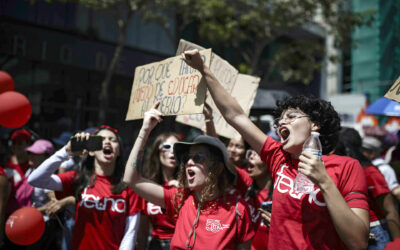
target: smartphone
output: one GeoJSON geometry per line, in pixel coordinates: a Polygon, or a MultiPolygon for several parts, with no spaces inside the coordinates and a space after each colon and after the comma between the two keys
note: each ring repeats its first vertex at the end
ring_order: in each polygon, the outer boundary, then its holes
{"type": "Polygon", "coordinates": [[[261,207],[262,209],[267,211],[271,213],[272,207],[272,201],[266,201],[261,203],[261,207]]]}
{"type": "Polygon", "coordinates": [[[84,150],[85,149],[89,151],[94,151],[101,150],[103,146],[103,137],[101,136],[90,136],[88,140],[77,141],[77,137],[73,136],[71,139],[71,151],[74,152],[80,152],[84,150]]]}

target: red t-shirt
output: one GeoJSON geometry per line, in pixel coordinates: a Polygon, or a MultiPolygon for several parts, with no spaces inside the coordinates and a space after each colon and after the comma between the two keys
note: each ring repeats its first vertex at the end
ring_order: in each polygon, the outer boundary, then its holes
{"type": "MultiPolygon", "coordinates": [[[[85,189],[82,193],[82,200],[77,203],[76,216],[71,249],[118,249],[124,235],[125,225],[126,218],[139,212],[144,208],[144,201],[135,193],[130,188],[126,188],[119,194],[112,194],[111,189],[110,177],[96,175],[96,180],[94,186],[85,189]]],[[[74,183],[77,171],[70,171],[59,175],[62,182],[63,188],[63,196],[73,195],[73,191],[74,183]]]]}
{"type": "MultiPolygon", "coordinates": [[[[248,241],[254,236],[253,226],[247,205],[242,199],[238,199],[232,195],[227,195],[226,200],[221,197],[204,205],[199,217],[195,233],[194,249],[233,249],[238,245],[248,241]],[[236,205],[238,210],[238,215],[236,212],[236,205]]],[[[186,244],[197,214],[197,201],[192,193],[185,201],[179,212],[174,235],[171,241],[170,249],[187,249],[186,244]]],[[[164,196],[167,213],[172,215],[176,215],[176,200],[174,196],[178,189],[174,188],[168,189],[164,189],[164,196]]],[[[194,235],[190,239],[190,244],[193,245],[194,235]]]]}
{"type": "MultiPolygon", "coordinates": [[[[144,210],[144,214],[149,218],[152,225],[152,237],[159,239],[171,239],[173,236],[175,229],[176,219],[166,213],[165,209],[162,209],[161,207],[151,203],[151,202],[146,201],[146,209],[144,210]]],[[[172,188],[169,186],[167,181],[166,183],[164,183],[163,187],[167,189],[172,188]]]]}
{"type": "Polygon", "coordinates": [[[244,196],[249,186],[252,184],[253,180],[249,175],[247,171],[238,167],[236,167],[237,173],[237,179],[236,183],[235,188],[238,192],[238,194],[242,197],[244,196]]]}
{"type": "Polygon", "coordinates": [[[391,192],[389,191],[388,185],[384,177],[379,170],[379,169],[374,166],[365,166],[364,169],[367,181],[368,186],[368,190],[370,210],[369,209],[370,222],[382,219],[384,216],[381,210],[379,209],[376,198],[380,195],[386,194],[391,192]]]}
{"type": "MultiPolygon", "coordinates": [[[[332,221],[330,215],[319,188],[315,185],[315,191],[310,194],[299,193],[294,191],[294,180],[297,174],[298,160],[292,159],[289,154],[282,149],[282,144],[268,137],[261,151],[260,156],[269,168],[274,182],[273,200],[269,242],[268,249],[282,249],[282,245],[287,249],[345,249],[346,247],[336,231],[332,221]]],[[[348,157],[333,155],[322,156],[327,172],[334,182],[350,208],[356,208],[369,209],[368,204],[367,184],[364,171],[358,161],[348,157]]]]}
{"type": "Polygon", "coordinates": [[[255,225],[256,230],[254,238],[252,239],[251,250],[261,250],[268,249],[268,245],[269,229],[263,222],[260,213],[258,209],[261,207],[261,203],[265,201],[271,201],[270,197],[268,197],[269,189],[264,189],[256,193],[254,198],[248,197],[250,196],[245,197],[245,201],[247,202],[249,207],[252,220],[255,225]]]}

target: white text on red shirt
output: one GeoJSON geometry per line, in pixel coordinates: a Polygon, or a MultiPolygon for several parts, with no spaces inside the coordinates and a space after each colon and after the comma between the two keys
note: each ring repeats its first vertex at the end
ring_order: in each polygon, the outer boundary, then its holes
{"type": "MultiPolygon", "coordinates": [[[[290,197],[300,200],[303,195],[305,195],[304,193],[296,192],[294,189],[294,180],[284,174],[284,170],[289,168],[287,165],[281,164],[280,169],[277,173],[278,178],[276,180],[274,185],[274,189],[283,194],[289,192],[290,197]]],[[[315,204],[322,207],[322,206],[326,206],[326,203],[322,202],[317,199],[317,195],[320,191],[319,187],[318,189],[313,190],[313,192],[309,194],[309,196],[308,200],[310,204],[312,204],[313,200],[315,204]]]]}
{"type": "Polygon", "coordinates": [[[87,194],[85,189],[83,194],[82,195],[82,199],[80,205],[90,209],[94,208],[101,211],[105,211],[107,207],[110,207],[111,211],[120,213],[124,213],[126,209],[125,203],[125,199],[116,199],[112,198],[95,196],[96,195],[91,194],[87,194]]]}

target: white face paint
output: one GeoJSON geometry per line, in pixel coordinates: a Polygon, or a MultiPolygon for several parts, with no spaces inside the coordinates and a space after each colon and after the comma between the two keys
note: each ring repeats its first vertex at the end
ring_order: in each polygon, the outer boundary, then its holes
{"type": "Polygon", "coordinates": [[[160,143],[160,147],[159,158],[161,163],[163,167],[168,168],[175,169],[177,165],[177,164],[174,157],[173,149],[173,145],[178,141],[175,136],[169,136],[161,145],[160,143]]]}

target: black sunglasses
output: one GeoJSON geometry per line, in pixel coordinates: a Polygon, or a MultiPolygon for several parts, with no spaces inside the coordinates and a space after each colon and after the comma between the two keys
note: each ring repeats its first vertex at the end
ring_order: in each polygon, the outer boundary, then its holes
{"type": "Polygon", "coordinates": [[[194,154],[185,154],[182,158],[182,163],[185,164],[190,160],[188,159],[192,159],[192,161],[196,164],[203,164],[207,159],[207,155],[203,153],[198,153],[194,154]]]}

